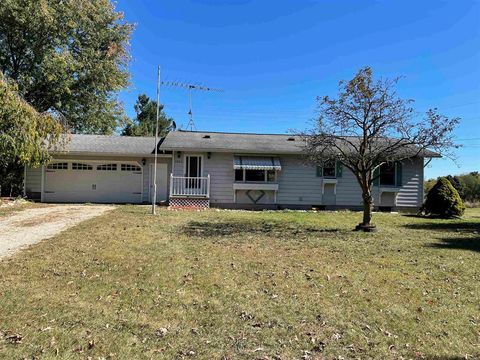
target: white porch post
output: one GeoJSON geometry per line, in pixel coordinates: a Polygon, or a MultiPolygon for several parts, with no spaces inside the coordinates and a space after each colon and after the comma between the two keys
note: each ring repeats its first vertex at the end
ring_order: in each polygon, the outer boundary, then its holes
{"type": "Polygon", "coordinates": [[[207,179],[207,197],[210,198],[210,174],[208,174],[207,179]]]}

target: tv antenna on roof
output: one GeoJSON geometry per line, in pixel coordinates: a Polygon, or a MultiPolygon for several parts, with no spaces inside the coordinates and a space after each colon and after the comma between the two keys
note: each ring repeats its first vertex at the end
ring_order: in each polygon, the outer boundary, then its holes
{"type": "Polygon", "coordinates": [[[192,90],[207,91],[214,91],[219,92],[224,91],[223,89],[213,88],[208,87],[194,84],[189,84],[178,82],[172,82],[169,81],[165,82],[161,82],[162,85],[166,86],[183,88],[188,89],[189,95],[189,111],[188,113],[189,117],[189,121],[187,125],[187,130],[193,131],[197,130],[193,119],[192,104],[192,90]]]}

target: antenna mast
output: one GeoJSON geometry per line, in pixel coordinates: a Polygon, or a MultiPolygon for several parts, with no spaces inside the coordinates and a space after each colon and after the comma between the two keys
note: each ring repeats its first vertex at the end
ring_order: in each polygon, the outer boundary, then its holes
{"type": "Polygon", "coordinates": [[[193,84],[189,84],[177,82],[161,82],[161,84],[165,86],[183,88],[188,89],[189,95],[189,111],[188,113],[189,117],[189,121],[187,125],[187,130],[192,131],[196,131],[196,126],[193,119],[192,102],[192,90],[207,91],[213,91],[220,92],[224,90],[222,89],[212,88],[193,84]]]}
{"type": "Polygon", "coordinates": [[[152,213],[154,216],[156,212],[155,205],[156,207],[157,187],[157,169],[158,147],[158,132],[159,124],[160,102],[160,91],[161,79],[160,74],[161,76],[161,70],[160,65],[158,65],[157,72],[157,93],[156,116],[155,138],[154,157],[154,163],[153,186],[152,209],[152,213]]]}

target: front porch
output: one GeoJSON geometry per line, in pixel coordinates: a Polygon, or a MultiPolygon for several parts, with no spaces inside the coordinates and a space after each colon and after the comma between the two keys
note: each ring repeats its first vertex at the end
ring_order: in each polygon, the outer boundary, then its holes
{"type": "Polygon", "coordinates": [[[170,178],[169,206],[176,208],[210,208],[210,175],[203,177],[197,177],[175,176],[171,173],[170,178]]]}

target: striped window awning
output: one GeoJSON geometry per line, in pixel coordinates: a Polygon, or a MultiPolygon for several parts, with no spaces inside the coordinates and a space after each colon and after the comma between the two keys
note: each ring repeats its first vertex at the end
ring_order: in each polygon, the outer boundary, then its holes
{"type": "Polygon", "coordinates": [[[248,156],[234,156],[234,169],[236,170],[240,169],[253,170],[281,170],[281,166],[280,161],[278,157],[270,157],[248,156]]]}

